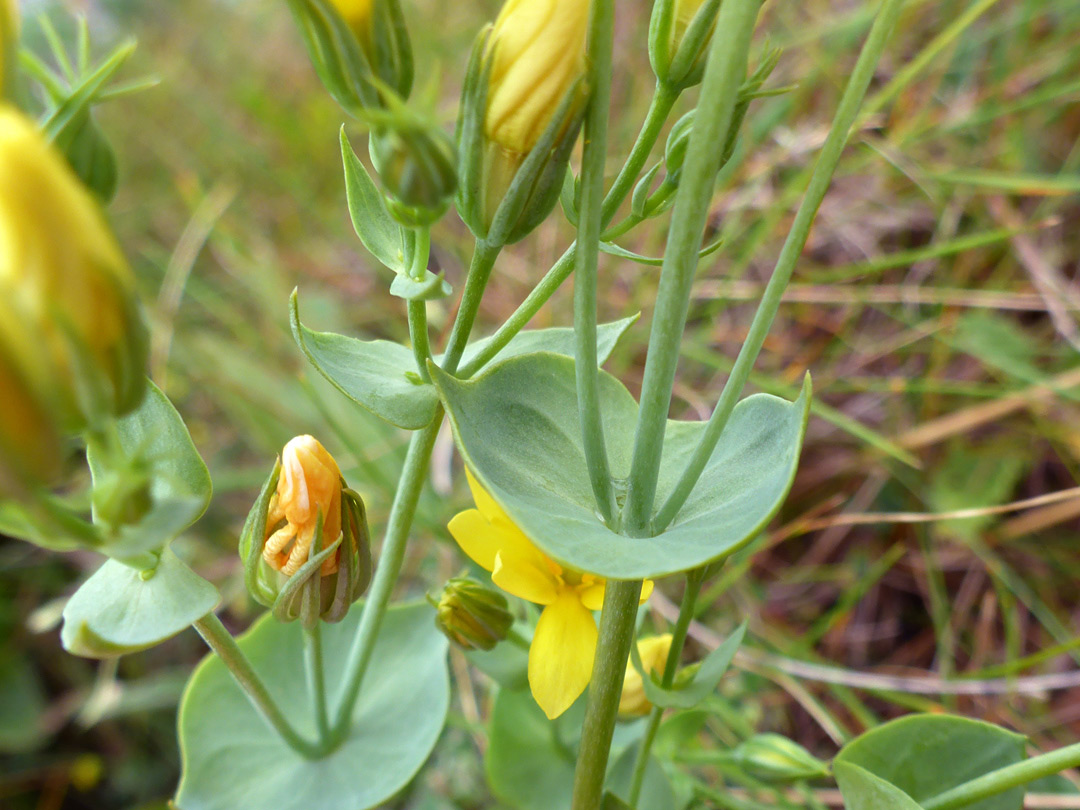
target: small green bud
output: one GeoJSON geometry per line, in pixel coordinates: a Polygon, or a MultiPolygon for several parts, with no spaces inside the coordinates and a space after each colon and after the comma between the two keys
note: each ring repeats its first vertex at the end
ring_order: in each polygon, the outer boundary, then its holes
{"type": "Polygon", "coordinates": [[[720,7],[720,0],[660,0],[654,4],[649,31],[649,56],[655,73],[661,81],[676,91],[684,90],[700,82],[720,7]]]}
{"type": "Polygon", "coordinates": [[[784,782],[825,777],[829,774],[828,765],[811,754],[804,748],[793,741],[779,734],[767,733],[757,735],[739,745],[736,750],[740,763],[747,772],[762,780],[772,782],[784,782]]]}
{"type": "Polygon", "coordinates": [[[390,128],[373,132],[369,144],[372,161],[387,194],[390,212],[404,224],[411,227],[427,225],[436,220],[445,212],[457,186],[453,145],[445,133],[436,128],[390,128]]]}
{"type": "Polygon", "coordinates": [[[490,650],[507,638],[513,621],[506,598],[496,591],[468,578],[454,578],[447,581],[436,607],[435,625],[453,642],[465,650],[490,650]]]}

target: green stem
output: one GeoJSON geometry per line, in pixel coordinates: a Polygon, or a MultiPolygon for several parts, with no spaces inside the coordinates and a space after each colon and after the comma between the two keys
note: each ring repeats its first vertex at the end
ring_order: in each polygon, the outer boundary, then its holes
{"type": "Polygon", "coordinates": [[[329,717],[327,707],[321,635],[321,623],[317,622],[312,628],[303,630],[305,643],[304,654],[309,692],[313,708],[318,736],[322,745],[328,744],[330,735],[329,717]]]}
{"type": "Polygon", "coordinates": [[[331,730],[331,742],[339,745],[347,735],[363,678],[371,658],[378,632],[385,614],[404,559],[409,532],[425,479],[429,458],[442,422],[443,411],[440,405],[430,425],[412,434],[406,458],[391,508],[384,542],[371,588],[365,600],[359,625],[344,668],[344,677],[334,724],[331,730]]]}
{"type": "Polygon", "coordinates": [[[421,300],[409,300],[407,304],[408,322],[413,352],[421,378],[426,382],[430,382],[430,376],[427,366],[427,362],[431,357],[428,329],[426,302],[421,300]]]}
{"type": "MultiPolygon", "coordinates": [[[[459,377],[467,379],[476,373],[502,350],[518,332],[523,329],[574,270],[576,259],[576,242],[568,248],[505,323],[497,330],[483,350],[462,368],[459,377]]],[[[644,166],[678,95],[658,85],[639,134],[627,160],[604,200],[602,222],[606,226],[625,199],[644,166]]]]}
{"type": "MultiPolygon", "coordinates": [[[[661,681],[663,688],[668,689],[673,685],[689,628],[695,614],[696,603],[704,581],[704,573],[700,568],[688,573],[678,617],[672,632],[672,640],[661,681]]],[[[660,724],[663,712],[662,707],[654,706],[650,713],[649,721],[636,758],[628,801],[630,807],[636,809],[642,788],[650,751],[660,724]]]]}
{"type": "Polygon", "coordinates": [[[606,586],[595,658],[575,773],[571,810],[598,810],[601,806],[605,776],[625,671],[633,638],[642,582],[637,581],[609,581],[606,586]]]}
{"type": "Polygon", "coordinates": [[[306,758],[314,759],[324,754],[324,749],[299,735],[284,716],[263,682],[233,637],[212,611],[192,624],[195,629],[229,670],[235,680],[261,715],[277,732],[290,748],[306,758]]]}
{"type": "Polygon", "coordinates": [[[688,311],[690,291],[695,274],[707,216],[722,155],[716,147],[726,139],[745,72],[750,43],[761,0],[729,0],[721,5],[701,90],[701,99],[690,138],[663,262],[642,385],[641,404],[634,439],[634,446],[622,530],[631,536],[648,536],[671,396],[681,340],[688,311]]]}
{"type": "Polygon", "coordinates": [[[456,372],[477,315],[482,297],[496,259],[502,249],[502,245],[493,245],[477,240],[457,316],[453,325],[442,365],[443,369],[452,375],[456,372]]]}
{"type": "Polygon", "coordinates": [[[1080,765],[1080,742],[994,771],[967,782],[920,803],[924,810],[955,810],[1040,779],[1080,765]]]}
{"type": "Polygon", "coordinates": [[[675,487],[656,515],[653,527],[655,531],[663,531],[675,517],[700,477],[740,396],[773,321],[781,300],[842,153],[852,126],[901,7],[903,0],[884,0],[848,83],[803,199],[784,244],[747,336],[694,454],[675,487]]]}
{"type": "Polygon", "coordinates": [[[594,0],[591,5],[588,51],[590,98],[584,125],[584,147],[581,176],[580,205],[575,271],[574,298],[575,373],[580,427],[582,431],[584,453],[595,501],[605,521],[611,525],[616,511],[599,398],[599,379],[597,337],[597,280],[607,142],[607,120],[609,115],[614,21],[613,0],[594,0]]]}

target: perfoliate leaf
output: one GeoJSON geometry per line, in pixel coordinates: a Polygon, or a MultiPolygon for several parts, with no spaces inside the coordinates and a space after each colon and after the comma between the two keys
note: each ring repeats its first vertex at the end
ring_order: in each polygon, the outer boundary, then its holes
{"type": "Polygon", "coordinates": [[[219,600],[218,590],[210,583],[196,574],[169,549],[165,547],[155,570],[141,571],[114,560],[107,560],[75,593],[64,608],[61,638],[64,647],[73,654],[94,658],[111,657],[138,651],[160,643],[185,629],[215,608],[219,600]]]}
{"type": "Polygon", "coordinates": [[[835,767],[835,776],[843,797],[846,810],[921,810],[920,806],[899,788],[859,766],[848,763],[838,763],[835,767]]]}
{"type": "MultiPolygon", "coordinates": [[[[433,378],[446,405],[461,453],[474,474],[529,538],[561,565],[613,579],[652,578],[695,568],[734,552],[756,535],[779,509],[793,480],[809,408],[809,385],[795,404],[769,395],[752,395],[738,404],[698,483],[666,532],[656,537],[630,539],[609,529],[597,516],[582,446],[573,359],[549,353],[537,353],[508,359],[472,381],[457,380],[436,369],[433,378]]],[[[617,499],[621,501],[629,471],[638,407],[628,390],[611,375],[600,373],[600,401],[617,499]]],[[[704,422],[668,421],[655,503],[661,504],[673,488],[706,427],[704,422]]]]}
{"type": "MultiPolygon", "coordinates": [[[[311,331],[299,321],[298,296],[294,292],[290,306],[291,323],[296,341],[314,367],[342,393],[377,416],[392,424],[405,429],[420,429],[431,422],[437,409],[438,397],[433,385],[422,383],[413,352],[402,345],[384,340],[365,341],[333,333],[311,331]]],[[[568,328],[551,328],[519,332],[497,356],[508,357],[542,350],[569,353],[574,351],[573,329],[568,328]]],[[[601,364],[609,357],[619,339],[636,320],[636,316],[598,327],[598,359],[601,364]]],[[[460,363],[464,365],[490,344],[490,339],[482,339],[468,346],[460,363]]]]}
{"type": "MultiPolygon", "coordinates": [[[[834,768],[839,778],[843,765],[857,766],[897,788],[913,800],[914,805],[977,777],[1025,759],[1025,738],[998,726],[957,716],[935,714],[904,717],[877,727],[848,743],[834,759],[834,768]]],[[[969,805],[972,810],[1022,810],[1024,789],[1019,787],[969,805]]],[[[852,810],[876,808],[874,804],[852,805],[852,810]]]]}
{"type": "MultiPolygon", "coordinates": [[[[432,610],[425,604],[392,606],[385,616],[346,739],[338,749],[320,759],[308,760],[290,748],[258,714],[219,658],[210,654],[194,672],[182,698],[179,717],[182,776],[175,801],[182,810],[311,810],[362,810],[379,807],[405,787],[428,758],[444,726],[450,698],[446,656],[448,643],[435,627],[432,610]]],[[[280,624],[267,614],[237,641],[292,726],[309,740],[314,740],[315,722],[305,674],[302,630],[298,623],[280,624]]],[[[341,623],[322,626],[325,676],[332,697],[344,679],[344,665],[363,610],[358,602],[341,623]]]]}
{"type": "Polygon", "coordinates": [[[449,296],[452,292],[452,287],[445,279],[443,273],[435,274],[429,270],[425,270],[425,277],[421,280],[416,280],[405,274],[397,275],[391,284],[390,291],[392,295],[408,300],[434,300],[449,296]]]}

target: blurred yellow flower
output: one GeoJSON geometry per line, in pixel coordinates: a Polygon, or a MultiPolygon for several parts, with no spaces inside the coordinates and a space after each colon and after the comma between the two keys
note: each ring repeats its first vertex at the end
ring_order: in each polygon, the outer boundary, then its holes
{"type": "MultiPolygon", "coordinates": [[[[450,532],[463,551],[479,565],[492,573],[493,582],[508,593],[544,607],[529,650],[528,677],[532,695],[549,719],[554,719],[568,709],[587,686],[591,676],[598,632],[592,612],[602,607],[605,585],[602,578],[562,567],[533,544],[466,469],[469,485],[477,508],[458,513],[449,523],[450,532]]],[[[643,603],[651,593],[652,582],[647,580],[640,599],[643,603]]]]}
{"type": "MultiPolygon", "coordinates": [[[[621,716],[638,716],[647,714],[653,707],[645,695],[642,677],[634,667],[628,660],[618,711],[621,716]]],[[[644,638],[637,642],[638,650],[644,670],[648,674],[661,673],[665,667],[672,641],[672,634],[664,634],[659,636],[644,638]]]]}
{"type": "Polygon", "coordinates": [[[13,108],[0,106],[0,345],[41,397],[48,397],[69,428],[80,429],[85,419],[86,386],[92,383],[104,407],[112,413],[123,413],[139,403],[144,389],[145,333],[135,300],[134,279],[96,201],[59,154],[46,141],[33,122],[13,108]]]}
{"type": "Polygon", "coordinates": [[[62,459],[62,448],[59,435],[46,409],[42,408],[18,371],[9,360],[0,345],[0,461],[0,499],[18,497],[26,491],[27,486],[49,483],[59,470],[62,459]]]}
{"type": "Polygon", "coordinates": [[[507,0],[493,26],[488,47],[492,58],[484,129],[489,139],[508,151],[525,154],[531,150],[551,122],[569,90],[585,75],[585,47],[590,3],[585,0],[507,0]]]}
{"type": "MultiPolygon", "coordinates": [[[[290,440],[282,450],[281,471],[275,494],[270,501],[265,528],[267,534],[262,556],[268,565],[290,577],[307,561],[321,515],[324,547],[338,539],[342,529],[341,501],[343,480],[337,463],[326,449],[310,435],[301,435],[290,440]]],[[[337,572],[340,550],[321,563],[321,576],[329,576],[337,572]]]]}

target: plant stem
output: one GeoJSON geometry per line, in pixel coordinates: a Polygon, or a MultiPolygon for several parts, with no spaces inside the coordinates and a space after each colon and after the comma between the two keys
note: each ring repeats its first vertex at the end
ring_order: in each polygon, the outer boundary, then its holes
{"type": "Polygon", "coordinates": [[[997,770],[976,778],[920,803],[924,810],[954,810],[1040,779],[1080,765],[1080,742],[997,770]]]}
{"type": "Polygon", "coordinates": [[[668,413],[682,336],[689,307],[689,298],[708,212],[722,156],[717,146],[726,139],[745,72],[751,38],[761,0],[728,0],[721,5],[701,90],[701,94],[678,191],[661,274],[642,386],[642,391],[622,530],[631,536],[648,536],[668,413]]]}
{"type": "Polygon", "coordinates": [[[477,240],[475,246],[462,297],[457,316],[453,325],[442,364],[442,368],[452,375],[456,372],[477,315],[482,297],[496,259],[502,247],[477,240]]]}
{"type": "Polygon", "coordinates": [[[408,300],[407,305],[408,321],[411,341],[413,351],[421,378],[426,382],[430,382],[430,376],[427,366],[427,362],[431,357],[427,319],[426,302],[421,300],[408,300]]]}
{"type": "MultiPolygon", "coordinates": [[[[516,334],[522,330],[574,270],[576,258],[576,242],[568,248],[505,323],[495,332],[488,345],[462,368],[459,377],[467,379],[476,373],[502,350],[516,334]]],[[[602,208],[602,226],[606,227],[626,197],[645,164],[677,97],[673,92],[658,85],[639,134],[627,160],[606,196],[602,208]]]]}
{"type": "Polygon", "coordinates": [[[634,632],[642,582],[637,581],[609,581],[606,586],[600,621],[599,637],[590,685],[575,774],[571,810],[596,810],[600,809],[611,742],[628,658],[634,632]]]}
{"type": "Polygon", "coordinates": [[[321,634],[321,622],[317,622],[312,628],[304,630],[305,649],[304,654],[309,693],[313,708],[319,741],[324,746],[328,744],[330,737],[329,717],[327,708],[321,634]]]}
{"type": "Polygon", "coordinates": [[[256,709],[294,751],[309,759],[316,759],[324,753],[324,748],[309,741],[296,732],[281,711],[266,687],[233,637],[212,611],[194,622],[193,626],[211,649],[228,669],[236,682],[245,693],[256,709]]]}
{"type": "Polygon", "coordinates": [[[373,582],[364,604],[359,626],[343,670],[345,674],[331,736],[332,745],[339,745],[347,734],[363,678],[371,658],[375,643],[403,562],[410,528],[426,475],[429,458],[442,421],[443,411],[440,405],[431,424],[421,430],[413,433],[390,512],[384,542],[373,582]]]}
{"type": "Polygon", "coordinates": [[[584,147],[581,177],[579,222],[575,268],[574,300],[575,373],[580,427],[583,435],[583,449],[596,504],[605,521],[611,525],[616,511],[599,398],[599,378],[597,340],[597,279],[607,142],[607,120],[609,115],[614,21],[613,0],[594,0],[591,5],[587,57],[589,68],[590,99],[584,124],[584,147]]]}
{"type": "MultiPolygon", "coordinates": [[[[702,569],[696,569],[687,573],[686,583],[677,620],[672,633],[672,641],[665,664],[661,682],[662,688],[669,689],[673,685],[689,628],[695,614],[696,603],[704,581],[704,573],[702,569]]],[[[662,718],[663,711],[662,707],[654,706],[650,713],[649,721],[636,758],[628,800],[630,807],[636,810],[646,771],[650,751],[662,718]]]]}
{"type": "Polygon", "coordinates": [[[653,529],[662,532],[672,521],[692,490],[709,460],[735,406],[771,326],[781,300],[842,153],[852,126],[901,7],[901,0],[884,0],[848,83],[803,199],[782,249],[748,333],[699,444],[675,487],[656,515],[653,529]]]}

